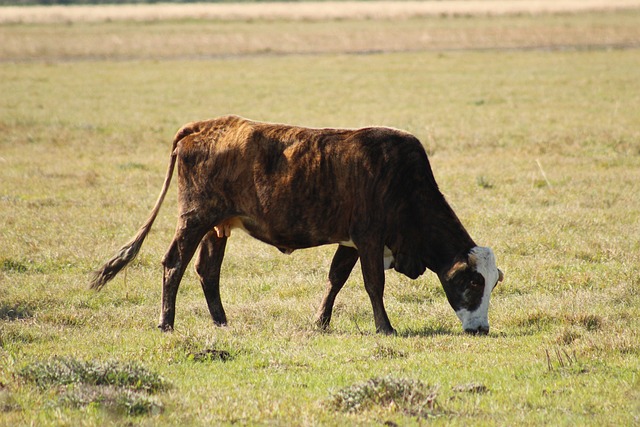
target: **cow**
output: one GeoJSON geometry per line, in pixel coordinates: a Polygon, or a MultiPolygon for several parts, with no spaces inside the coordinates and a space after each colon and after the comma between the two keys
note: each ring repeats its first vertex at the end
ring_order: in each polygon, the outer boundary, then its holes
{"type": "Polygon", "coordinates": [[[503,277],[491,249],[476,245],[438,188],[425,149],[416,137],[404,131],[385,127],[371,127],[356,129],[310,128],[252,121],[238,116],[225,116],[214,119],[189,123],[178,131],[173,141],[168,169],[159,197],[148,218],[134,237],[92,276],[90,287],[99,290],[135,258],[152,226],[168,190],[174,170],[178,165],[178,220],[174,237],[163,260],[162,304],[159,328],[166,332],[174,329],[176,296],[184,271],[199,247],[195,265],[213,321],[216,325],[227,325],[227,318],[221,301],[219,282],[225,247],[232,230],[239,229],[287,254],[295,250],[329,244],[339,244],[330,267],[325,293],[316,316],[316,324],[324,330],[329,326],[335,299],[359,258],[365,287],[372,305],[376,331],[385,334],[395,334],[384,307],[385,269],[392,268],[414,280],[428,269],[437,274],[450,304],[468,333],[485,334],[489,333],[488,310],[491,291],[503,277]]]}

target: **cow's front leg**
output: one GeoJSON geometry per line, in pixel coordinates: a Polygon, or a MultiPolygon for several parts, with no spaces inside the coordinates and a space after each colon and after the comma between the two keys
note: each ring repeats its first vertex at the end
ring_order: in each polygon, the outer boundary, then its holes
{"type": "Polygon", "coordinates": [[[195,264],[195,268],[200,280],[205,296],[210,314],[215,324],[219,326],[226,325],[227,321],[221,300],[219,283],[220,279],[221,266],[224,255],[228,234],[221,234],[217,230],[213,230],[206,235],[200,246],[200,251],[195,264]]]}
{"type": "Polygon", "coordinates": [[[384,249],[384,244],[357,244],[356,242],[359,251],[365,288],[370,298],[373,310],[376,328],[376,332],[390,335],[396,333],[391,325],[384,306],[383,300],[385,281],[383,255],[384,249]]]}
{"type": "Polygon", "coordinates": [[[168,251],[163,259],[162,263],[164,267],[162,298],[162,305],[159,328],[164,331],[172,331],[174,326],[176,298],[181,279],[187,266],[192,258],[199,243],[205,233],[200,227],[189,227],[183,223],[177,229],[168,251]]]}
{"type": "Polygon", "coordinates": [[[316,325],[323,329],[328,328],[331,319],[333,306],[337,295],[344,285],[357,261],[359,256],[355,248],[339,245],[331,264],[328,281],[323,299],[316,316],[316,325]]]}

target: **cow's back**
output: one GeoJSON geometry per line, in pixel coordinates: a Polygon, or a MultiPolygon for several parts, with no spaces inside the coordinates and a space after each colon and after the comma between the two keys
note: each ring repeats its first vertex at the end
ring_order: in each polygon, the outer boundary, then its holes
{"type": "Polygon", "coordinates": [[[441,195],[437,188],[424,148],[416,138],[406,132],[382,127],[355,129],[321,129],[255,122],[234,115],[197,123],[199,131],[187,136],[180,146],[181,206],[182,210],[199,209],[194,204],[204,206],[215,215],[239,219],[246,231],[255,237],[283,249],[296,249],[350,240],[354,231],[384,235],[385,243],[395,251],[405,246],[410,253],[420,248],[414,237],[421,234],[424,213],[429,204],[440,203],[441,195]]]}

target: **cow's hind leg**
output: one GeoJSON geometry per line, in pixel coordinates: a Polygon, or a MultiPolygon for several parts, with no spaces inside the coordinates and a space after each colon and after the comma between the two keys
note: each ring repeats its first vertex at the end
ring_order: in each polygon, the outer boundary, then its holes
{"type": "Polygon", "coordinates": [[[164,331],[168,331],[173,330],[175,317],[175,308],[177,292],[183,275],[186,268],[193,256],[200,242],[210,227],[205,227],[199,224],[195,225],[188,224],[188,221],[181,221],[178,226],[175,234],[168,251],[164,257],[162,263],[164,267],[162,298],[162,305],[159,328],[164,331]]]}
{"type": "Polygon", "coordinates": [[[215,324],[219,326],[226,325],[227,321],[221,300],[219,283],[220,279],[221,266],[224,255],[227,240],[227,236],[218,237],[216,231],[212,230],[204,238],[200,246],[200,251],[195,264],[196,271],[199,276],[211,316],[215,324]]]}
{"type": "Polygon", "coordinates": [[[357,261],[359,256],[355,248],[339,245],[331,264],[328,281],[323,299],[316,317],[316,325],[324,330],[328,327],[331,319],[333,306],[337,295],[345,283],[357,261]]]}
{"type": "Polygon", "coordinates": [[[356,242],[359,252],[365,288],[370,298],[373,310],[376,328],[376,332],[386,334],[396,334],[391,325],[384,306],[383,299],[385,281],[383,256],[384,248],[383,244],[367,243],[359,244],[356,242]]]}

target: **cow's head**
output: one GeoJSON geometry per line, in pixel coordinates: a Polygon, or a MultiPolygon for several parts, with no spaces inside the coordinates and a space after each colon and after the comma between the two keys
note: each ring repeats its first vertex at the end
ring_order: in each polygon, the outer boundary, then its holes
{"type": "Polygon", "coordinates": [[[465,332],[476,334],[487,334],[489,331],[488,312],[491,293],[498,282],[503,280],[503,274],[496,266],[494,254],[490,248],[482,247],[475,247],[466,256],[454,263],[450,269],[439,275],[448,300],[461,322],[465,332]]]}

